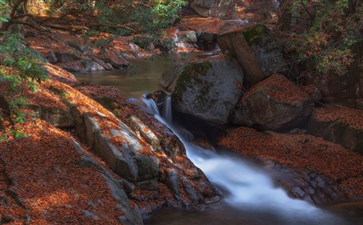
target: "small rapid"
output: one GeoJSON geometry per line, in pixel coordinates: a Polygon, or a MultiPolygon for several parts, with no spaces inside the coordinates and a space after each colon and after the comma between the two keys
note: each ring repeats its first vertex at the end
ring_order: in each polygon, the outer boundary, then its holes
{"type": "MultiPolygon", "coordinates": [[[[154,114],[155,118],[172,130],[185,146],[188,158],[205,173],[209,180],[218,186],[225,194],[224,201],[230,208],[237,209],[252,210],[254,214],[256,211],[272,213],[283,219],[281,224],[298,225],[302,224],[313,225],[317,224],[321,225],[321,221],[330,221],[323,225],[340,225],[345,224],[338,218],[324,210],[316,207],[304,201],[289,197],[283,189],[275,187],[273,181],[266,172],[249,162],[242,159],[242,158],[225,154],[220,154],[208,149],[203,148],[188,141],[183,138],[178,131],[175,126],[168,122],[171,117],[167,117],[168,121],[159,114],[154,114]]],[[[171,104],[171,99],[166,99],[164,104],[171,104]]],[[[165,109],[171,109],[171,105],[163,107],[165,109]]]]}

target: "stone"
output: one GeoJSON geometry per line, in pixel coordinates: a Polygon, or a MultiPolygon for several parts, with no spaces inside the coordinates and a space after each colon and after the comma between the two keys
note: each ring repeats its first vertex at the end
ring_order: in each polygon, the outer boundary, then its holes
{"type": "Polygon", "coordinates": [[[92,48],[88,46],[84,46],[76,42],[72,42],[70,41],[66,43],[69,45],[69,46],[74,48],[83,53],[87,51],[93,50],[92,49],[92,48]]]}
{"type": "Polygon", "coordinates": [[[234,6],[234,1],[228,0],[193,0],[189,1],[191,3],[191,7],[200,15],[204,17],[212,17],[227,18],[231,16],[231,12],[233,12],[234,6]]]}
{"type": "Polygon", "coordinates": [[[281,40],[275,32],[267,27],[263,25],[257,25],[250,27],[246,27],[243,31],[244,36],[249,45],[256,56],[258,62],[261,67],[263,73],[267,76],[273,73],[277,73],[286,74],[288,71],[288,61],[284,58],[283,47],[281,40]]]}
{"type": "Polygon", "coordinates": [[[199,30],[196,34],[197,34],[197,47],[203,50],[208,51],[214,50],[217,46],[218,34],[216,33],[208,32],[199,30]]]}
{"type": "Polygon", "coordinates": [[[302,90],[282,75],[278,74],[274,74],[256,85],[243,96],[235,113],[233,123],[240,125],[250,126],[252,125],[260,127],[264,129],[275,130],[291,127],[297,125],[309,117],[312,111],[314,104],[310,97],[302,90]]]}
{"type": "Polygon", "coordinates": [[[263,72],[260,64],[250,46],[246,40],[244,36],[243,30],[239,29],[237,30],[229,30],[225,32],[220,33],[218,39],[218,44],[224,54],[228,57],[236,60],[242,69],[244,73],[244,80],[246,81],[247,85],[252,86],[265,78],[267,76],[263,72]]]}
{"type": "Polygon", "coordinates": [[[157,177],[159,173],[159,166],[160,162],[159,159],[153,156],[144,155],[142,154],[139,154],[135,155],[135,161],[138,168],[138,180],[142,181],[147,180],[149,180],[157,177]]]}
{"type": "Polygon", "coordinates": [[[81,60],[81,58],[78,53],[66,52],[55,52],[55,55],[58,60],[57,62],[62,63],[76,61],[81,60]]]}
{"type": "Polygon", "coordinates": [[[179,31],[177,34],[177,38],[179,42],[187,43],[191,43],[193,44],[197,42],[197,35],[195,31],[194,31],[188,30],[190,31],[179,31]]]}
{"type": "Polygon", "coordinates": [[[87,60],[85,63],[85,70],[88,71],[101,71],[106,69],[103,66],[96,62],[87,60]]]}
{"type": "Polygon", "coordinates": [[[102,55],[98,57],[98,58],[102,59],[105,63],[109,63],[114,67],[118,69],[124,68],[128,66],[129,64],[127,60],[123,57],[121,55],[117,54],[114,52],[107,52],[102,55]]]}
{"type": "Polygon", "coordinates": [[[74,121],[71,111],[69,109],[65,110],[56,108],[48,108],[42,107],[41,110],[40,114],[40,118],[41,118],[50,123],[56,127],[61,128],[67,128],[74,127],[75,124],[74,121]]]}
{"type": "Polygon", "coordinates": [[[55,52],[51,50],[51,51],[48,52],[45,57],[48,61],[49,63],[53,63],[53,64],[58,62],[58,58],[56,57],[55,52]]]}
{"type": "Polygon", "coordinates": [[[223,52],[238,61],[245,73],[245,79],[251,86],[255,84],[271,74],[276,73],[286,74],[288,70],[288,62],[285,58],[283,52],[283,46],[280,39],[277,34],[265,26],[263,25],[249,26],[243,25],[243,21],[238,23],[234,20],[230,21],[227,21],[220,31],[218,42],[223,52]]]}
{"type": "Polygon", "coordinates": [[[239,84],[242,84],[243,74],[238,65],[231,61],[223,59],[214,59],[216,60],[203,61],[203,60],[192,62],[173,65],[169,70],[163,73],[161,80],[161,86],[166,90],[172,93],[174,111],[189,114],[204,120],[220,124],[225,124],[229,123],[231,113],[242,94],[242,90],[239,88],[239,84]]]}
{"type": "Polygon", "coordinates": [[[329,106],[314,109],[311,117],[308,124],[308,131],[314,135],[321,137],[325,139],[341,145],[347,148],[360,153],[363,154],[363,110],[356,109],[338,105],[327,105],[329,106]]]}

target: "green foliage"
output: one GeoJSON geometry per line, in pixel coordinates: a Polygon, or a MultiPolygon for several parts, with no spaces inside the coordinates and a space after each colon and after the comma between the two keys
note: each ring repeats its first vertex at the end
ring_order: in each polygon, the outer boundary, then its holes
{"type": "Polygon", "coordinates": [[[186,0],[161,0],[139,1],[127,0],[119,1],[90,1],[70,0],[66,1],[58,0],[54,0],[49,3],[50,7],[50,14],[61,11],[65,12],[75,10],[84,15],[89,14],[95,17],[97,22],[90,25],[93,30],[111,33],[119,35],[130,35],[134,33],[144,32],[153,33],[157,33],[161,27],[163,28],[173,23],[175,19],[179,18],[179,13],[182,6],[186,5],[186,0]]]}
{"type": "Polygon", "coordinates": [[[0,0],[0,23],[2,22],[6,22],[8,20],[8,16],[6,15],[8,15],[10,10],[9,6],[5,0],[0,0]]]}
{"type": "MultiPolygon", "coordinates": [[[[329,74],[344,75],[353,62],[354,56],[351,48],[357,43],[362,40],[362,29],[363,7],[360,5],[348,0],[336,0],[332,1],[324,0],[303,0],[305,1],[292,0],[290,10],[295,10],[291,14],[309,15],[307,17],[310,25],[302,32],[293,32],[290,36],[290,41],[287,45],[289,49],[298,53],[300,60],[310,63],[315,70],[320,73],[325,75],[329,74]],[[296,6],[301,6],[298,11],[296,6]]],[[[303,26],[298,23],[293,26],[303,26]]]]}
{"type": "MultiPolygon", "coordinates": [[[[0,73],[4,77],[9,80],[11,80],[14,85],[18,85],[20,83],[25,81],[29,81],[30,83],[34,81],[39,82],[47,78],[48,75],[46,70],[38,63],[43,60],[38,53],[32,49],[26,46],[19,32],[5,32],[1,37],[0,50],[0,54],[2,57],[1,62],[0,60],[1,65],[17,70],[17,75],[11,74],[6,74],[0,73]]],[[[34,84],[30,85],[35,88],[34,84]]]]}
{"type": "Polygon", "coordinates": [[[28,99],[24,97],[23,93],[28,90],[33,91],[38,91],[38,83],[44,80],[48,77],[48,74],[44,67],[40,65],[41,58],[38,53],[26,46],[26,45],[22,39],[20,33],[15,31],[17,29],[12,29],[12,32],[6,32],[1,36],[0,49],[0,83],[6,83],[10,85],[7,93],[4,93],[8,104],[7,108],[11,120],[14,125],[6,135],[12,135],[15,137],[23,137],[25,134],[16,129],[16,124],[25,122],[26,115],[23,110],[23,107],[28,104],[28,99]]]}

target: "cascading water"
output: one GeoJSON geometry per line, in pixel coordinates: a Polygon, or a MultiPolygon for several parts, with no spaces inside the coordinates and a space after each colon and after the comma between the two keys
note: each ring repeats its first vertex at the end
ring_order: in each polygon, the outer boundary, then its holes
{"type": "MultiPolygon", "coordinates": [[[[253,165],[235,156],[222,155],[196,145],[183,139],[176,129],[165,119],[155,113],[155,118],[168,127],[175,133],[185,146],[188,158],[205,173],[209,180],[228,192],[223,200],[234,209],[245,209],[256,211],[278,214],[279,218],[283,218],[283,222],[278,224],[299,225],[303,224],[310,225],[338,225],[345,224],[338,218],[321,209],[318,208],[304,201],[290,198],[283,189],[275,187],[271,178],[265,172],[253,165]],[[321,224],[321,221],[329,221],[329,223],[321,224]]],[[[171,105],[163,108],[171,111],[171,105]]],[[[172,100],[168,100],[165,103],[170,105],[172,100]]]]}
{"type": "Polygon", "coordinates": [[[165,98],[165,100],[163,108],[163,117],[168,124],[172,124],[172,98],[170,94],[167,94],[165,98]]]}
{"type": "Polygon", "coordinates": [[[144,94],[141,99],[145,104],[146,106],[146,111],[154,115],[160,115],[159,109],[158,109],[157,105],[153,99],[146,96],[148,95],[144,94]]]}

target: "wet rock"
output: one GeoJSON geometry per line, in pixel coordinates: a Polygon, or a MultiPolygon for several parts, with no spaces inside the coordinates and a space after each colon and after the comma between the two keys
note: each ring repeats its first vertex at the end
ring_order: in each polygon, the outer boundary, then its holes
{"type": "Polygon", "coordinates": [[[242,90],[237,86],[242,83],[243,75],[238,66],[233,62],[223,59],[217,59],[215,60],[190,62],[188,63],[176,64],[163,74],[161,80],[161,86],[172,93],[174,110],[195,116],[204,120],[210,121],[221,124],[227,124],[232,110],[242,94],[242,90]]]}
{"type": "Polygon", "coordinates": [[[282,75],[278,74],[274,74],[256,85],[244,95],[240,102],[234,117],[233,123],[248,126],[255,125],[263,128],[273,130],[290,127],[290,126],[297,125],[304,120],[311,114],[313,106],[313,102],[307,94],[282,75]]]}
{"type": "Polygon", "coordinates": [[[341,145],[347,148],[360,153],[363,154],[363,111],[361,110],[346,107],[337,105],[330,105],[326,107],[318,108],[314,109],[312,116],[309,121],[308,128],[309,132],[317,136],[323,137],[325,139],[341,145]]]}

